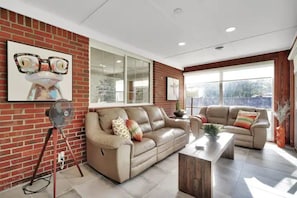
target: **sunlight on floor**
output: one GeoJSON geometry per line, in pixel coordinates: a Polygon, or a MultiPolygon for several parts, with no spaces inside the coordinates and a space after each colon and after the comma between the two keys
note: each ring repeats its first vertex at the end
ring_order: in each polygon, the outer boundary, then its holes
{"type": "Polygon", "coordinates": [[[283,149],[278,147],[275,145],[271,146],[270,147],[270,148],[280,155],[282,157],[291,163],[293,164],[291,165],[297,165],[297,158],[292,155],[287,151],[283,149]]]}
{"type": "Polygon", "coordinates": [[[285,189],[283,188],[280,190],[272,187],[263,183],[256,178],[254,177],[250,178],[245,178],[246,185],[247,185],[252,196],[253,197],[263,197],[269,195],[269,197],[279,197],[277,196],[286,197],[296,197],[297,193],[295,191],[295,194],[287,193],[289,190],[290,189],[285,189]]]}

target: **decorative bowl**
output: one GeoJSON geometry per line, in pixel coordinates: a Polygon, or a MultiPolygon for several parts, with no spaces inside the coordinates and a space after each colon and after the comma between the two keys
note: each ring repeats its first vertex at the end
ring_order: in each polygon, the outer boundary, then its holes
{"type": "Polygon", "coordinates": [[[184,113],[183,111],[177,110],[179,111],[175,111],[174,114],[176,117],[183,117],[184,113]]]}

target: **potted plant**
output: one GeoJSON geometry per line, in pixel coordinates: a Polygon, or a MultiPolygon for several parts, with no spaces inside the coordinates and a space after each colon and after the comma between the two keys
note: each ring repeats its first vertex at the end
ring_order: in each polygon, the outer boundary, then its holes
{"type": "Polygon", "coordinates": [[[175,116],[178,117],[183,117],[184,113],[184,111],[180,109],[180,104],[178,99],[176,102],[176,111],[174,113],[175,116]]]}
{"type": "Polygon", "coordinates": [[[287,117],[288,115],[289,109],[290,111],[290,106],[288,101],[286,101],[282,106],[279,102],[278,104],[277,111],[274,112],[274,115],[275,117],[278,121],[278,127],[276,127],[276,141],[278,146],[280,147],[284,147],[285,145],[285,129],[283,125],[283,123],[287,117]]]}
{"type": "Polygon", "coordinates": [[[274,112],[274,115],[278,121],[279,125],[281,126],[286,118],[288,114],[289,109],[290,111],[290,106],[288,101],[284,102],[284,103],[282,106],[279,102],[278,105],[277,111],[274,112]]]}
{"type": "Polygon", "coordinates": [[[210,140],[214,141],[218,138],[219,128],[216,126],[212,124],[208,124],[203,126],[204,132],[209,138],[210,140]]]}

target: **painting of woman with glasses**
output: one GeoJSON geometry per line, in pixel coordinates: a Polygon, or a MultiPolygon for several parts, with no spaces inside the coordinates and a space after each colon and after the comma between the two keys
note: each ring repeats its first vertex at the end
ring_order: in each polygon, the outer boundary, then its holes
{"type": "MultiPolygon", "coordinates": [[[[50,101],[54,100],[63,99],[71,100],[72,94],[72,85],[70,82],[70,88],[69,85],[69,79],[67,80],[68,75],[70,75],[71,63],[72,59],[71,55],[61,53],[44,49],[38,48],[9,41],[8,50],[8,56],[14,60],[14,70],[12,65],[9,65],[9,75],[14,75],[14,78],[20,78],[25,81],[26,87],[28,87],[28,83],[30,84],[30,88],[27,88],[27,92],[25,95],[25,90],[21,89],[23,99],[19,98],[19,94],[14,94],[14,98],[8,98],[11,100],[43,101],[50,101]],[[68,83],[63,85],[65,78],[68,83]],[[14,45],[22,45],[16,48],[14,45]],[[71,91],[71,93],[69,96],[69,91],[71,91]]],[[[12,85],[17,86],[23,86],[18,83],[15,83],[17,79],[12,80],[9,76],[9,91],[8,95],[12,97],[11,93],[15,93],[13,88],[11,91],[12,85]]],[[[9,59],[10,63],[12,61],[9,59]]],[[[71,77],[70,78],[71,83],[71,77]]]]}

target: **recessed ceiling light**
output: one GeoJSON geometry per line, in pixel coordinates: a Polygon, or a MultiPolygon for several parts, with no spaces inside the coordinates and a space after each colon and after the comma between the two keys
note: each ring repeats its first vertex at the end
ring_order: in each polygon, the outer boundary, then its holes
{"type": "Polygon", "coordinates": [[[227,32],[232,32],[236,30],[236,27],[230,27],[225,30],[227,32]]]}
{"type": "Polygon", "coordinates": [[[220,50],[224,48],[224,46],[219,46],[215,47],[216,50],[220,50]]]}
{"type": "Polygon", "coordinates": [[[121,63],[123,61],[121,60],[116,60],[116,63],[121,63]]]}
{"type": "Polygon", "coordinates": [[[179,42],[178,45],[181,46],[185,46],[187,44],[184,42],[179,42]]]}

